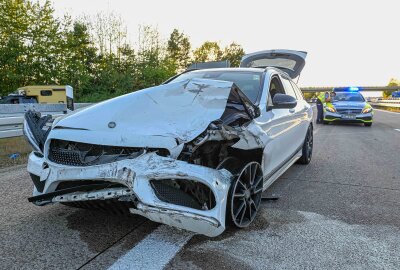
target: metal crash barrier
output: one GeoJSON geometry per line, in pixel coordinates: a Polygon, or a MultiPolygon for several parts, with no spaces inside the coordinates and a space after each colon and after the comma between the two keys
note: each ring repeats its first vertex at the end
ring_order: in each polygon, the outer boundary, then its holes
{"type": "MultiPolygon", "coordinates": [[[[55,117],[68,113],[69,111],[66,104],[45,104],[32,103],[28,104],[0,104],[0,138],[6,138],[20,136],[23,134],[22,129],[23,128],[24,116],[25,113],[30,110],[39,112],[43,115],[51,115],[55,117]]],[[[92,105],[91,103],[81,103],[83,104],[76,103],[75,106],[76,109],[83,108],[92,105]]]]}

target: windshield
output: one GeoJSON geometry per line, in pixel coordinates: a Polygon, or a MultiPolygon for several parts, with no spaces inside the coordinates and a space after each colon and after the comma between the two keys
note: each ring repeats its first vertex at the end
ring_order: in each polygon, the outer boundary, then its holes
{"type": "Polygon", "coordinates": [[[359,102],[363,102],[365,101],[363,97],[360,93],[356,92],[336,92],[336,96],[334,98],[334,102],[343,101],[350,101],[359,102]]]}
{"type": "Polygon", "coordinates": [[[180,75],[171,81],[169,83],[182,81],[195,78],[212,79],[216,80],[227,81],[235,83],[246,96],[254,103],[256,102],[261,88],[261,84],[262,72],[242,71],[205,71],[195,71],[184,73],[180,75]]]}

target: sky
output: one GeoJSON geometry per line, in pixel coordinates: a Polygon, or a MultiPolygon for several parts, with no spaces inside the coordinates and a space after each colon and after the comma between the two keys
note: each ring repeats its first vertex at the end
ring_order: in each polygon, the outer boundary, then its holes
{"type": "Polygon", "coordinates": [[[260,1],[212,0],[191,1],[176,0],[53,0],[56,13],[61,16],[66,12],[76,18],[83,15],[94,15],[99,12],[113,12],[120,15],[126,24],[130,39],[134,43],[137,38],[139,25],[151,25],[157,27],[165,41],[175,27],[189,36],[193,47],[199,47],[205,40],[218,41],[223,47],[234,41],[242,45],[246,53],[269,49],[294,49],[308,52],[306,64],[299,80],[299,86],[380,86],[387,85],[391,77],[400,79],[400,16],[400,0],[363,1],[353,0],[294,0],[276,1],[264,0],[260,1]]]}

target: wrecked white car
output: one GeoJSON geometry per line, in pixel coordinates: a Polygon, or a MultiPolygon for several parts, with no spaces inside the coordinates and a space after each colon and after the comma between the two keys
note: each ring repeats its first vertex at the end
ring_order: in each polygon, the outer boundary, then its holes
{"type": "Polygon", "coordinates": [[[118,97],[57,119],[51,123],[51,117],[40,117],[39,113],[29,112],[25,115],[24,134],[35,149],[29,156],[28,169],[34,184],[33,196],[28,200],[39,206],[57,202],[80,207],[104,208],[109,207],[144,216],[155,221],[209,236],[216,236],[222,233],[228,223],[244,228],[254,220],[260,205],[262,192],[267,188],[296,161],[307,165],[311,160],[313,145],[312,109],[304,100],[301,92],[292,79],[298,76],[304,65],[306,53],[296,51],[276,50],[256,53],[244,56],[240,68],[227,68],[194,70],[178,75],[162,85],[118,97]]]}

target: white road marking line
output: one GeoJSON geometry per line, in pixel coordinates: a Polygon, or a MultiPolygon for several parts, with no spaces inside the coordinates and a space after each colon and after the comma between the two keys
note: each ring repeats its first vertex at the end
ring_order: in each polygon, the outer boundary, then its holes
{"type": "Polygon", "coordinates": [[[395,130],[400,132],[400,129],[393,129],[395,130]]]}
{"type": "Polygon", "coordinates": [[[400,116],[400,113],[398,112],[393,112],[385,110],[377,109],[373,109],[376,111],[388,113],[392,114],[396,114],[400,116]]]}
{"type": "Polygon", "coordinates": [[[115,262],[108,270],[131,269],[142,269],[161,270],[167,265],[192,237],[195,234],[184,230],[179,230],[169,226],[161,225],[147,236],[133,248],[115,262]]]}

